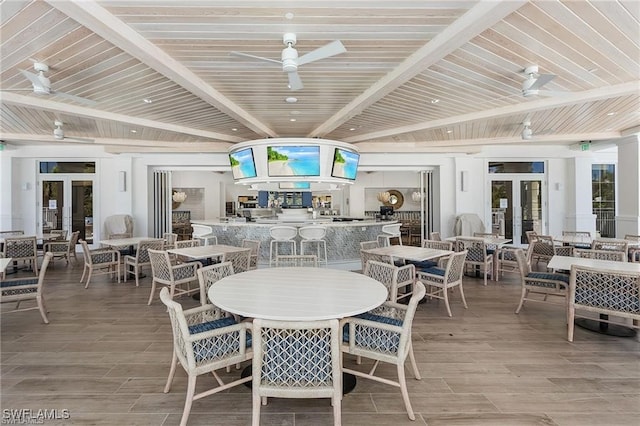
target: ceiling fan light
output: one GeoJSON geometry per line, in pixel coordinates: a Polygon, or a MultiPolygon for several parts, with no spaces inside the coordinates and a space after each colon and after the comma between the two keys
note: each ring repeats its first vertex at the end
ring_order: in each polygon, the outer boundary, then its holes
{"type": "Polygon", "coordinates": [[[522,131],[521,136],[523,140],[528,140],[532,139],[533,133],[531,128],[527,127],[525,127],[522,131]]]}

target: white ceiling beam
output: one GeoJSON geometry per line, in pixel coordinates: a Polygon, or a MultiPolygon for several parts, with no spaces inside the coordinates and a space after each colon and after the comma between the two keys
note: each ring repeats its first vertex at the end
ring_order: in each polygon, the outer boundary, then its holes
{"type": "Polygon", "coordinates": [[[27,96],[9,92],[0,92],[0,99],[2,103],[10,104],[50,111],[56,113],[61,113],[104,121],[114,121],[135,126],[146,127],[179,133],[198,137],[236,143],[244,141],[245,139],[220,133],[197,129],[141,118],[98,110],[86,107],[67,104],[46,99],[27,96]]]}
{"type": "Polygon", "coordinates": [[[273,137],[278,136],[273,130],[212,87],[190,70],[123,22],[94,1],[90,0],[45,0],[49,4],[82,25],[174,82],[260,135],[273,137]]]}
{"type": "Polygon", "coordinates": [[[378,81],[310,133],[307,137],[321,137],[335,129],[405,83],[418,74],[468,42],[478,35],[518,9],[529,1],[525,0],[500,1],[491,0],[480,2],[409,57],[396,68],[378,81]]]}
{"type": "Polygon", "coordinates": [[[343,139],[343,141],[352,143],[394,136],[401,134],[461,124],[467,122],[499,118],[524,113],[528,113],[575,104],[580,104],[605,99],[636,94],[640,94],[640,87],[638,81],[626,83],[579,92],[572,93],[568,92],[559,96],[496,108],[490,110],[475,112],[417,124],[399,127],[382,131],[359,135],[343,139]]]}

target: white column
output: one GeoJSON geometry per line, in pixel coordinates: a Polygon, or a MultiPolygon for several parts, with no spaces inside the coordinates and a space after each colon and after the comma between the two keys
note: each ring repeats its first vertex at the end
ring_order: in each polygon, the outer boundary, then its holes
{"type": "Polygon", "coordinates": [[[12,187],[13,183],[12,178],[12,157],[4,150],[0,152],[0,230],[4,231],[9,230],[13,230],[12,215],[12,187]]]}
{"type": "Polygon", "coordinates": [[[573,166],[568,168],[568,173],[572,174],[571,179],[575,189],[574,198],[567,200],[567,210],[563,230],[576,231],[588,231],[595,235],[596,227],[596,216],[593,212],[592,201],[592,159],[589,155],[572,158],[573,166]]]}
{"type": "Polygon", "coordinates": [[[618,163],[617,184],[618,190],[616,203],[618,208],[618,214],[616,217],[616,233],[617,237],[622,238],[627,234],[640,235],[640,136],[634,135],[622,139],[617,143],[618,147],[618,163]]]}

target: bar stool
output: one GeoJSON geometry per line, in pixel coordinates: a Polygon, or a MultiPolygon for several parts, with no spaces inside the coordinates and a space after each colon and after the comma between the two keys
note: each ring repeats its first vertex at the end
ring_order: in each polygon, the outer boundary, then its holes
{"type": "Polygon", "coordinates": [[[326,228],[322,226],[305,226],[298,229],[298,234],[301,238],[300,245],[300,254],[305,256],[305,247],[315,245],[318,263],[324,262],[325,266],[327,265],[327,254],[325,237],[326,235],[326,228]],[[323,251],[323,256],[320,255],[323,251]]]}
{"type": "Polygon", "coordinates": [[[201,245],[217,245],[217,237],[213,233],[213,227],[209,226],[197,224],[191,224],[192,230],[193,239],[201,240],[201,245]]]}
{"type": "Polygon", "coordinates": [[[391,238],[398,238],[399,245],[403,245],[402,241],[400,228],[402,224],[400,223],[394,223],[396,224],[383,225],[381,230],[383,234],[377,236],[380,246],[391,246],[391,238]]]}
{"type": "Polygon", "coordinates": [[[272,266],[275,262],[276,258],[280,252],[279,246],[284,245],[289,247],[289,253],[285,253],[296,255],[296,243],[294,239],[297,235],[297,227],[280,225],[271,227],[269,231],[272,239],[270,243],[270,252],[269,265],[272,266]]]}

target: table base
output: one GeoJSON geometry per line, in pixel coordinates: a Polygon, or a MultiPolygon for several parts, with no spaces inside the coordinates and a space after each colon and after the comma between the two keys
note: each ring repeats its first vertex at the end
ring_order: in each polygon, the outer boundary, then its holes
{"type": "MultiPolygon", "coordinates": [[[[622,325],[606,323],[595,320],[581,318],[575,320],[574,324],[582,328],[595,332],[617,337],[634,337],[636,334],[636,330],[622,325]]],[[[608,315],[601,315],[601,318],[608,319],[608,315]]]]}
{"type": "MultiPolygon", "coordinates": [[[[357,382],[355,375],[347,373],[343,373],[343,395],[347,394],[354,390],[357,382]]],[[[252,365],[248,365],[250,366],[245,367],[241,373],[241,378],[249,377],[252,373],[252,365]]],[[[244,386],[249,387],[247,388],[252,388],[252,381],[244,382],[244,386]]]]}

